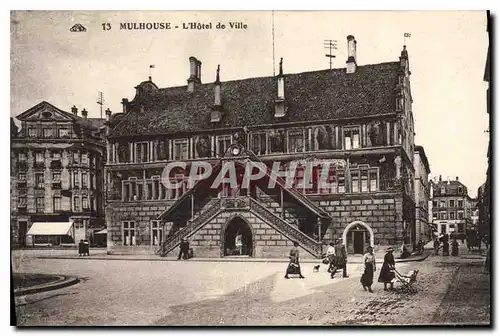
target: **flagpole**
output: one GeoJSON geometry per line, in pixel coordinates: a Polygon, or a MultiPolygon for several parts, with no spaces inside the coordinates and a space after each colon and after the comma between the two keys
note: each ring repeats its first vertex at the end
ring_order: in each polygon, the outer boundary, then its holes
{"type": "Polygon", "coordinates": [[[149,68],[149,77],[150,81],[152,77],[152,69],[155,68],[155,65],[150,65],[149,68]]]}

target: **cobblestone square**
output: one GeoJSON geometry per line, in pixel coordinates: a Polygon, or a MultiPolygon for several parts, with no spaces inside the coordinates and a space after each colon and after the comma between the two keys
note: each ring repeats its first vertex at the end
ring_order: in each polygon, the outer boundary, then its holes
{"type": "Polygon", "coordinates": [[[24,272],[73,275],[82,279],[80,283],[67,288],[16,298],[18,325],[32,326],[39,325],[339,325],[378,324],[490,324],[489,274],[484,273],[483,266],[484,258],[477,256],[449,257],[431,256],[421,262],[398,263],[397,268],[402,274],[412,269],[420,269],[417,285],[418,293],[413,295],[396,292],[384,292],[381,284],[375,282],[374,293],[364,292],[359,282],[363,269],[360,263],[348,264],[349,279],[338,276],[332,281],[323,264],[318,272],[313,272],[314,263],[302,263],[305,279],[283,279],[285,264],[277,262],[224,262],[128,260],[62,259],[38,259],[33,256],[20,258],[18,250],[13,262],[14,272],[24,272]]]}

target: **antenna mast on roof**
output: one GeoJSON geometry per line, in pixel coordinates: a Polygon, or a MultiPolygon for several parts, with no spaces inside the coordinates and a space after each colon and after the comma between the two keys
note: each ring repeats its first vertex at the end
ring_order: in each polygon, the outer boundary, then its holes
{"type": "Polygon", "coordinates": [[[103,94],[101,91],[98,91],[97,104],[100,105],[100,117],[102,120],[103,105],[104,101],[103,94]]]}
{"type": "Polygon", "coordinates": [[[336,57],[336,56],[332,54],[332,50],[336,50],[337,48],[337,40],[324,40],[324,48],[328,49],[330,53],[326,54],[325,53],[325,57],[329,58],[329,63],[330,71],[332,68],[332,59],[336,57]]]}
{"type": "Polygon", "coordinates": [[[273,76],[275,76],[275,46],[274,29],[274,11],[272,11],[272,46],[273,70],[273,76]]]}

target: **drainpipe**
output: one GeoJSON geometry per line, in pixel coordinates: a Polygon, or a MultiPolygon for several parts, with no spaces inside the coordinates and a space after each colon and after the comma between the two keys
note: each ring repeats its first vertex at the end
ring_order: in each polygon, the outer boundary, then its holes
{"type": "Polygon", "coordinates": [[[281,216],[283,220],[284,218],[284,214],[283,199],[283,188],[280,188],[280,193],[281,209],[281,216]]]}
{"type": "Polygon", "coordinates": [[[321,241],[321,219],[318,215],[317,221],[318,229],[318,241],[321,241]]]}
{"type": "Polygon", "coordinates": [[[195,219],[194,218],[194,197],[192,193],[191,195],[191,220],[195,219]]]}

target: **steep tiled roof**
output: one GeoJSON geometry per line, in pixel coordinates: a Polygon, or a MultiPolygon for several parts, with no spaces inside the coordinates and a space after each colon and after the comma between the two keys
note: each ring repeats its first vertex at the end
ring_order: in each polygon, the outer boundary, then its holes
{"type": "Polygon", "coordinates": [[[464,184],[457,180],[451,180],[448,182],[447,180],[435,183],[435,189],[434,194],[437,196],[448,196],[463,195],[467,195],[468,193],[467,187],[464,184]],[[445,188],[445,195],[441,194],[441,188],[445,188]],[[461,194],[457,191],[460,186],[463,190],[461,194]]]}
{"type": "Polygon", "coordinates": [[[289,122],[337,119],[368,116],[395,112],[396,89],[400,67],[399,61],[370,65],[358,66],[355,73],[347,74],[345,68],[290,74],[285,75],[285,102],[287,109],[287,116],[278,119],[274,117],[274,102],[277,96],[277,77],[264,77],[222,82],[222,97],[223,115],[220,123],[210,123],[211,110],[214,102],[214,83],[197,85],[192,93],[187,92],[187,86],[145,90],[128,104],[129,111],[112,131],[110,136],[123,136],[165,134],[180,132],[193,132],[212,129],[249,126],[289,122]]]}

